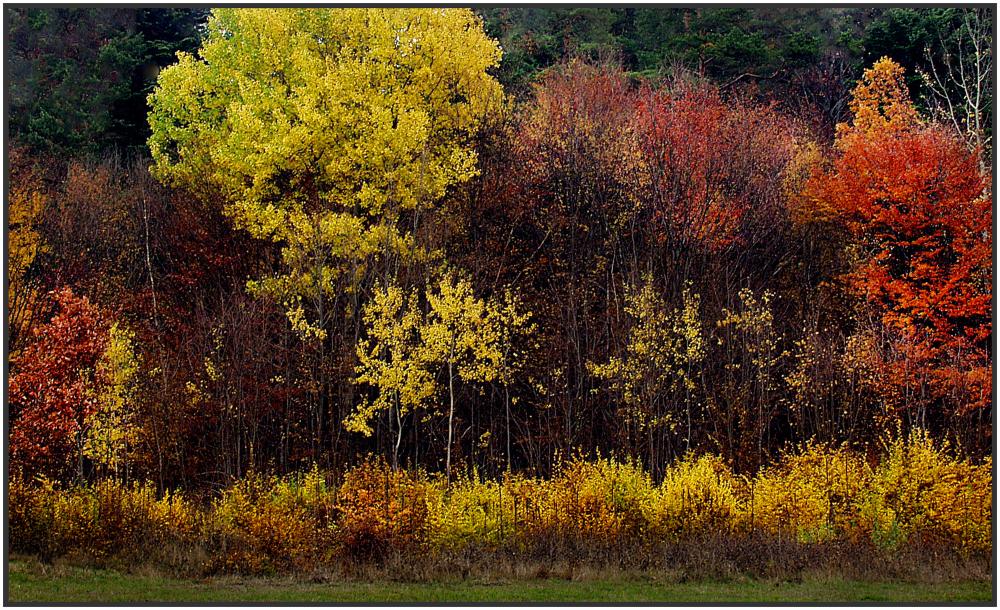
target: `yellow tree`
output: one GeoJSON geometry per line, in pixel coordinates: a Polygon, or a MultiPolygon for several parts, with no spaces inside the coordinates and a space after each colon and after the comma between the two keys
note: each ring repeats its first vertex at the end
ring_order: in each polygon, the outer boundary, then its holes
{"type": "Polygon", "coordinates": [[[87,424],[89,428],[83,449],[84,455],[91,459],[103,469],[120,475],[124,468],[127,474],[129,451],[134,447],[138,433],[135,417],[136,376],[139,368],[139,362],[134,349],[134,333],[115,322],[110,328],[107,347],[97,364],[97,377],[101,381],[97,399],[97,408],[88,418],[87,424]]]}
{"type": "Polygon", "coordinates": [[[424,260],[426,254],[415,238],[421,220],[450,187],[474,176],[477,158],[471,142],[482,119],[502,100],[502,88],[488,72],[499,63],[499,45],[484,34],[481,20],[469,9],[382,9],[259,8],[214,10],[208,22],[205,40],[197,55],[179,54],[178,63],[162,71],[150,100],[152,172],[161,180],[219,202],[235,226],[281,247],[281,269],[249,283],[250,291],[283,303],[293,327],[311,345],[310,388],[314,395],[311,420],[315,435],[322,435],[330,400],[334,358],[349,357],[353,332],[335,332],[335,323],[353,324],[349,317],[361,308],[360,287],[378,277],[386,288],[402,263],[424,260]]]}
{"type": "Polygon", "coordinates": [[[498,329],[493,326],[495,319],[486,303],[475,296],[469,281],[458,277],[454,272],[447,274],[426,292],[429,309],[426,324],[420,329],[425,348],[425,357],[428,363],[441,365],[447,370],[449,403],[448,430],[448,443],[446,453],[446,475],[450,482],[455,402],[454,382],[456,375],[465,381],[491,382],[498,377],[503,359],[503,354],[497,342],[498,329]]]}
{"type": "Polygon", "coordinates": [[[893,132],[910,129],[919,123],[919,116],[910,98],[904,77],[904,69],[890,58],[882,57],[864,72],[861,82],[855,88],[849,106],[853,116],[852,125],[842,124],[838,125],[838,146],[846,146],[845,137],[853,133],[868,137],[878,133],[893,132]]]}
{"type": "Polygon", "coordinates": [[[33,278],[32,268],[38,256],[48,250],[38,229],[46,204],[42,179],[34,169],[28,153],[21,147],[12,147],[8,155],[11,177],[8,193],[7,269],[8,289],[7,296],[9,345],[11,357],[20,351],[24,339],[29,336],[33,321],[39,313],[40,292],[37,279],[33,278]]]}
{"type": "Polygon", "coordinates": [[[319,304],[312,312],[321,328],[327,323],[320,301],[341,291],[333,282],[340,277],[351,291],[372,257],[412,254],[415,248],[410,230],[419,212],[440,199],[448,187],[473,176],[477,157],[469,144],[481,118],[503,98],[500,86],[487,72],[499,63],[500,47],[483,33],[481,20],[468,9],[253,9],[215,9],[209,19],[206,40],[196,56],[180,52],[178,63],[162,71],[150,100],[151,149],[155,175],[164,181],[221,199],[234,224],[261,238],[282,244],[285,272],[252,286],[294,305],[303,296],[319,304]]]}
{"type": "MultiPolygon", "coordinates": [[[[397,435],[395,451],[399,448],[403,416],[412,411],[430,406],[441,390],[436,378],[443,369],[447,373],[449,406],[446,469],[450,478],[456,391],[456,379],[466,382],[503,383],[506,392],[520,366],[523,355],[518,349],[519,339],[532,330],[531,313],[523,309],[516,295],[507,290],[497,299],[485,300],[475,296],[470,282],[449,271],[424,291],[427,313],[420,309],[416,292],[406,295],[396,286],[377,290],[373,299],[365,308],[364,318],[368,336],[358,344],[357,382],[378,390],[375,400],[364,400],[344,422],[346,429],[368,435],[372,434],[371,421],[381,412],[388,411],[396,415],[397,435]]],[[[394,452],[394,464],[399,459],[394,452]]]]}
{"type": "Polygon", "coordinates": [[[510,387],[517,373],[521,371],[526,354],[522,342],[522,338],[532,336],[538,328],[532,320],[532,313],[524,308],[518,295],[508,287],[499,300],[487,302],[491,324],[487,325],[486,332],[493,335],[488,339],[497,345],[500,355],[498,363],[497,380],[503,385],[505,403],[506,449],[507,469],[511,466],[511,448],[510,423],[512,399],[510,395],[510,387]]]}
{"type": "Polygon", "coordinates": [[[772,307],[774,296],[769,290],[757,295],[748,286],[738,292],[738,302],[732,310],[724,307],[721,319],[716,322],[715,340],[720,358],[725,362],[716,405],[724,408],[719,418],[730,431],[728,440],[730,452],[739,445],[743,457],[748,457],[750,449],[746,445],[751,439],[751,432],[756,441],[756,457],[758,466],[764,462],[765,436],[769,435],[775,412],[774,399],[779,380],[778,371],[789,355],[782,347],[785,337],[775,328],[772,307]],[[738,424],[743,434],[736,438],[732,432],[734,424],[738,424]]]}
{"type": "Polygon", "coordinates": [[[654,433],[658,430],[675,428],[676,423],[670,413],[662,414],[658,406],[668,393],[677,392],[682,395],[685,406],[687,428],[686,445],[689,450],[692,431],[692,407],[697,369],[705,358],[705,339],[700,314],[700,298],[687,287],[682,292],[682,308],[670,310],[658,292],[648,275],[641,287],[629,287],[626,297],[626,311],[631,323],[624,354],[610,358],[608,362],[601,364],[588,363],[591,372],[598,377],[609,381],[613,391],[619,394],[625,407],[625,423],[634,427],[636,440],[643,429],[648,435],[650,468],[656,468],[654,433]]]}
{"type": "Polygon", "coordinates": [[[358,342],[357,349],[358,360],[356,383],[369,385],[378,391],[374,400],[365,399],[344,422],[346,429],[369,436],[373,433],[371,423],[379,412],[388,411],[395,414],[397,432],[393,452],[393,468],[398,468],[398,453],[402,437],[403,418],[409,413],[427,405],[438,389],[434,374],[426,365],[420,331],[425,322],[424,314],[419,308],[415,291],[406,296],[398,286],[391,286],[386,289],[377,289],[373,299],[365,306],[363,316],[368,336],[358,342]]]}

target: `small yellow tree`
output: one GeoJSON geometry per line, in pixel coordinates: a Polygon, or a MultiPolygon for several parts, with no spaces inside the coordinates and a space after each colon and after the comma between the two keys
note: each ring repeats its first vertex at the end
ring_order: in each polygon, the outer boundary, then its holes
{"type": "Polygon", "coordinates": [[[420,332],[426,320],[418,305],[416,292],[405,295],[399,287],[391,286],[386,289],[378,289],[373,298],[364,308],[364,319],[368,335],[357,344],[359,363],[356,368],[356,383],[369,385],[378,391],[374,400],[365,399],[344,422],[347,429],[368,436],[372,434],[371,422],[379,412],[389,411],[395,414],[397,432],[393,453],[393,468],[398,468],[398,453],[402,437],[402,420],[408,413],[426,406],[438,389],[434,374],[425,363],[425,351],[420,332]]]}
{"type": "Polygon", "coordinates": [[[427,321],[420,331],[425,347],[425,358],[429,364],[442,366],[447,369],[449,405],[446,475],[450,482],[455,402],[455,375],[466,381],[491,382],[501,375],[504,356],[499,340],[501,335],[501,321],[484,301],[475,296],[469,281],[449,271],[438,283],[427,290],[426,295],[429,307],[427,321]]]}
{"type": "Polygon", "coordinates": [[[97,375],[101,383],[98,398],[98,408],[87,420],[88,431],[83,449],[84,454],[106,472],[113,472],[116,476],[127,470],[129,452],[134,448],[138,432],[135,417],[136,376],[139,368],[139,361],[134,349],[134,333],[115,322],[110,328],[108,345],[97,366],[97,375]]]}
{"type": "Polygon", "coordinates": [[[919,116],[910,98],[909,91],[905,83],[903,67],[887,57],[882,57],[865,71],[861,81],[854,90],[850,108],[854,118],[851,125],[843,124],[838,125],[838,142],[851,133],[857,133],[867,136],[877,132],[896,131],[910,129],[919,123],[919,116]]]}
{"type": "Polygon", "coordinates": [[[13,147],[7,152],[11,178],[8,190],[7,249],[7,327],[10,355],[14,357],[20,350],[25,338],[30,336],[31,323],[38,313],[38,302],[42,292],[32,271],[36,258],[48,250],[38,229],[47,203],[42,180],[31,166],[30,156],[23,148],[13,147]]]}
{"type": "MultiPolygon", "coordinates": [[[[754,433],[758,465],[764,462],[764,438],[768,434],[775,409],[775,393],[779,388],[779,368],[789,354],[782,347],[785,338],[774,326],[774,318],[771,305],[774,295],[768,290],[757,296],[751,288],[742,288],[738,294],[738,305],[732,310],[724,307],[722,319],[717,321],[716,338],[724,364],[725,374],[721,384],[723,401],[727,403],[729,426],[735,414],[744,431],[754,433]]],[[[730,444],[737,442],[731,438],[730,444]]]]}
{"type": "Polygon", "coordinates": [[[670,393],[676,392],[683,396],[688,430],[685,442],[690,447],[692,403],[697,369],[705,357],[705,340],[700,315],[700,298],[687,287],[682,292],[682,308],[670,310],[655,288],[651,277],[647,276],[641,287],[630,287],[626,295],[626,312],[632,322],[623,356],[614,356],[605,364],[589,363],[590,371],[598,377],[609,381],[613,391],[619,394],[625,406],[625,421],[634,426],[637,434],[644,429],[648,434],[650,466],[656,463],[653,435],[657,429],[671,429],[676,425],[671,413],[662,413],[659,404],[670,393]]]}
{"type": "Polygon", "coordinates": [[[506,289],[500,300],[487,302],[492,322],[488,327],[496,335],[489,339],[497,344],[500,354],[497,379],[504,387],[506,427],[506,456],[508,470],[511,464],[510,420],[512,399],[510,395],[510,387],[516,375],[521,369],[526,356],[521,339],[533,335],[537,327],[531,320],[533,314],[524,308],[517,294],[512,289],[506,289]]]}
{"type": "Polygon", "coordinates": [[[397,432],[394,460],[397,464],[403,416],[412,411],[430,406],[441,390],[437,382],[438,374],[443,370],[447,372],[449,405],[446,468],[450,480],[456,377],[463,382],[502,383],[507,391],[519,367],[522,355],[517,346],[519,338],[531,330],[530,313],[523,310],[515,294],[507,290],[499,299],[487,301],[476,297],[469,281],[451,271],[424,291],[428,312],[420,310],[416,292],[407,295],[396,286],[378,290],[363,312],[368,335],[358,345],[357,383],[365,384],[377,390],[376,399],[363,401],[344,422],[346,429],[368,435],[372,434],[371,422],[380,412],[389,411],[396,414],[397,432]]]}

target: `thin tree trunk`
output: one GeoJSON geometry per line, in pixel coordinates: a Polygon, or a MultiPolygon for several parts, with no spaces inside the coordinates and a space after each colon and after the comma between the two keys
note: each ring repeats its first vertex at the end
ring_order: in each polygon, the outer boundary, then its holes
{"type": "Polygon", "coordinates": [[[448,425],[448,443],[446,455],[446,472],[447,482],[450,487],[451,463],[451,454],[453,438],[454,393],[453,388],[453,365],[452,361],[454,352],[454,347],[452,347],[451,356],[448,363],[449,379],[449,391],[450,405],[448,425]]]}
{"type": "Polygon", "coordinates": [[[505,383],[505,397],[506,419],[506,446],[507,470],[510,471],[512,462],[511,457],[510,416],[510,403],[509,388],[505,383]]]}
{"type": "Polygon", "coordinates": [[[402,434],[402,427],[398,391],[395,397],[395,409],[397,424],[397,436],[393,452],[393,469],[398,470],[398,455],[402,434]]]}

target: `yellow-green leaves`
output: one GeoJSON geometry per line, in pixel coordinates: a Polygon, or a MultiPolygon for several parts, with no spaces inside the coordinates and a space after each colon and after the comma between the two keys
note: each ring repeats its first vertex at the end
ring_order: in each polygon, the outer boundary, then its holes
{"type": "Polygon", "coordinates": [[[103,381],[102,390],[98,398],[98,410],[86,421],[89,428],[83,450],[86,456],[107,469],[116,472],[126,463],[129,449],[136,444],[138,428],[134,419],[136,380],[139,362],[134,350],[134,333],[115,323],[111,327],[107,349],[98,363],[97,373],[103,381]]]}
{"type": "Polygon", "coordinates": [[[364,400],[344,422],[346,429],[369,436],[373,433],[370,424],[378,412],[391,409],[395,405],[401,417],[427,403],[438,389],[433,372],[427,365],[425,349],[421,341],[421,331],[425,322],[423,314],[418,307],[416,292],[406,295],[397,286],[391,286],[386,290],[379,290],[364,309],[364,321],[368,330],[368,338],[359,341],[357,348],[358,363],[356,382],[369,385],[378,391],[374,400],[364,400]]]}
{"type": "Polygon", "coordinates": [[[469,281],[453,273],[448,273],[424,291],[425,313],[416,290],[407,294],[397,286],[377,290],[364,309],[364,320],[368,336],[358,343],[357,383],[366,385],[378,391],[374,400],[364,400],[344,422],[346,429],[368,435],[372,433],[370,422],[380,412],[397,408],[401,417],[414,410],[432,405],[442,390],[438,380],[439,374],[450,364],[456,376],[466,382],[496,382],[509,384],[522,356],[516,349],[517,337],[531,330],[530,313],[523,310],[516,296],[508,291],[491,301],[476,297],[469,281]]]}
{"type": "Polygon", "coordinates": [[[285,298],[303,282],[324,283],[361,263],[366,255],[383,248],[407,247],[405,232],[398,224],[401,214],[431,205],[451,186],[474,175],[476,158],[469,142],[483,116],[502,101],[502,88],[487,72],[500,62],[499,45],[484,35],[480,20],[468,9],[215,9],[208,23],[208,35],[197,57],[180,53],[178,63],[162,71],[151,101],[149,146],[155,163],[152,170],[161,180],[221,199],[234,223],[255,236],[282,242],[289,273],[284,283],[261,284],[260,289],[274,288],[285,298]],[[327,268],[326,277],[301,271],[314,264],[327,268]]]}
{"type": "Polygon", "coordinates": [[[469,281],[449,273],[426,294],[430,310],[421,333],[429,361],[444,364],[450,363],[456,367],[458,375],[466,381],[493,381],[497,377],[502,354],[498,345],[498,330],[493,324],[499,322],[485,302],[475,297],[469,281]]]}
{"type": "Polygon", "coordinates": [[[609,381],[613,390],[620,394],[626,407],[627,417],[641,427],[649,426],[657,427],[669,423],[670,414],[660,418],[653,407],[666,393],[674,390],[693,391],[696,369],[705,358],[706,348],[700,313],[700,297],[684,288],[682,308],[670,310],[648,276],[641,287],[630,287],[626,296],[626,312],[632,322],[625,351],[622,356],[614,356],[605,364],[588,363],[590,370],[596,376],[609,381]]]}
{"type": "Polygon", "coordinates": [[[387,205],[405,209],[428,204],[441,196],[448,185],[472,175],[475,159],[465,140],[491,105],[501,100],[499,84],[485,72],[500,61],[499,46],[483,34],[480,21],[467,9],[217,9],[210,20],[208,37],[197,58],[181,54],[179,63],[163,71],[151,99],[151,146],[157,175],[170,182],[214,188],[226,197],[238,222],[257,234],[267,235],[279,230],[279,218],[307,204],[379,215],[387,205]]]}

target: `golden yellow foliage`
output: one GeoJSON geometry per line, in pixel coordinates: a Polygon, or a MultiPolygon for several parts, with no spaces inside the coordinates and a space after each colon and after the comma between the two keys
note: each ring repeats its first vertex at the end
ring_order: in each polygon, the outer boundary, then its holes
{"type": "Polygon", "coordinates": [[[739,481],[719,456],[705,455],[697,458],[689,455],[668,469],[649,509],[649,519],[653,531],[662,535],[680,536],[711,532],[731,531],[736,524],[740,511],[739,481]]]}
{"type": "Polygon", "coordinates": [[[224,491],[214,503],[203,524],[204,535],[221,547],[212,558],[216,564],[215,568],[228,571],[269,572],[307,567],[327,539],[328,530],[323,527],[324,519],[331,511],[331,507],[324,507],[324,484],[318,480],[318,471],[314,471],[301,478],[280,479],[252,474],[224,491]]]}
{"type": "Polygon", "coordinates": [[[651,277],[646,277],[641,287],[628,287],[625,310],[632,322],[624,355],[614,356],[605,364],[587,363],[593,375],[610,381],[612,390],[620,394],[627,408],[626,420],[638,425],[639,429],[668,427],[676,424],[675,414],[660,415],[654,406],[667,392],[680,391],[689,394],[695,387],[696,367],[705,359],[706,351],[704,331],[700,316],[700,296],[692,293],[689,286],[683,290],[681,308],[670,310],[653,285],[651,277]]]}
{"type": "Polygon", "coordinates": [[[762,471],[750,481],[750,495],[744,515],[744,527],[763,530],[773,533],[786,533],[804,542],[827,540],[851,531],[858,523],[858,504],[861,494],[870,480],[870,471],[864,460],[843,448],[836,448],[818,444],[808,444],[800,452],[786,454],[777,466],[762,471]]]}
{"type": "Polygon", "coordinates": [[[917,536],[977,551],[989,550],[992,543],[992,457],[979,464],[951,457],[947,443],[935,443],[925,432],[915,431],[907,438],[897,438],[888,442],[886,456],[875,470],[870,487],[865,495],[861,508],[862,526],[869,530],[875,541],[890,546],[917,536]]]}
{"type": "Polygon", "coordinates": [[[854,116],[850,128],[845,124],[838,125],[838,140],[851,133],[856,133],[868,136],[880,132],[892,132],[910,129],[919,123],[919,116],[911,100],[904,78],[904,68],[888,57],[882,57],[866,70],[860,82],[853,91],[849,107],[854,116]]]}
{"type": "Polygon", "coordinates": [[[499,45],[483,33],[481,20],[470,9],[380,8],[328,9],[324,8],[214,9],[208,23],[207,36],[197,56],[179,52],[178,63],[161,71],[155,91],[150,96],[150,147],[156,176],[165,182],[221,198],[233,223],[257,237],[282,243],[285,273],[250,284],[253,289],[274,295],[284,302],[304,294],[332,296],[336,290],[333,280],[346,274],[349,290],[363,274],[368,257],[378,252],[417,256],[412,238],[398,222],[401,214],[435,204],[450,186],[468,179],[475,173],[476,155],[469,142],[483,117],[502,102],[502,88],[487,71],[497,66],[501,55],[499,45]]]}
{"type": "Polygon", "coordinates": [[[23,550],[49,557],[72,552],[84,552],[96,558],[140,552],[150,556],[167,545],[191,543],[198,524],[198,513],[182,494],[168,492],[159,497],[154,485],[147,483],[123,483],[113,480],[102,480],[90,486],[72,486],[64,489],[44,477],[28,483],[16,476],[11,478],[8,486],[11,504],[10,525],[17,539],[15,544],[23,550]]]}
{"type": "Polygon", "coordinates": [[[873,466],[846,448],[813,443],[783,456],[777,463],[749,478],[737,477],[717,455],[688,456],[665,469],[663,481],[657,485],[637,463],[604,458],[559,460],[550,479],[507,473],[499,481],[466,474],[450,484],[445,477],[416,470],[391,469],[383,460],[370,459],[346,472],[340,486],[329,486],[319,469],[282,478],[252,475],[226,489],[210,506],[199,509],[177,494],[156,495],[154,486],[106,481],[62,489],[43,479],[31,483],[14,476],[8,486],[13,549],[53,556],[77,551],[107,557],[156,544],[200,544],[209,554],[209,569],[252,572],[311,569],[327,561],[384,559],[386,552],[460,551],[471,546],[528,551],[541,543],[643,544],[724,534],[738,538],[758,532],[808,543],[838,540],[877,545],[888,551],[905,544],[932,545],[982,556],[992,549],[992,459],[976,464],[953,456],[947,447],[919,433],[888,442],[881,463],[873,466]]]}
{"type": "Polygon", "coordinates": [[[119,473],[126,467],[130,450],[137,444],[138,426],[134,420],[135,400],[135,378],[140,364],[134,350],[134,333],[115,322],[110,328],[108,345],[98,364],[97,374],[102,381],[97,410],[89,417],[87,424],[88,428],[84,446],[84,454],[109,472],[119,473]]]}

